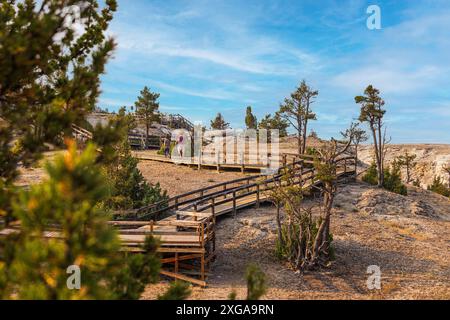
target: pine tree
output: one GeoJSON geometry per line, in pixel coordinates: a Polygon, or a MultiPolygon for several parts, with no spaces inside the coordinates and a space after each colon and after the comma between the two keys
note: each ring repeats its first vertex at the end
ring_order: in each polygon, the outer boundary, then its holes
{"type": "Polygon", "coordinates": [[[93,137],[97,145],[88,145],[85,152],[79,154],[73,142],[69,144],[68,152],[47,167],[49,179],[29,190],[14,188],[19,165],[30,165],[40,158],[45,142],[52,142],[71,133],[71,123],[79,124],[83,121],[85,114],[93,110],[99,94],[100,77],[115,45],[113,39],[106,39],[105,34],[117,5],[115,0],[106,0],[100,7],[97,1],[76,0],[58,1],[20,1],[10,0],[0,2],[0,229],[14,222],[21,227],[5,238],[0,238],[0,298],[21,299],[134,299],[140,296],[145,284],[157,278],[160,262],[157,253],[157,243],[149,237],[144,247],[145,253],[126,258],[119,250],[120,246],[116,231],[107,226],[107,215],[98,204],[108,198],[108,185],[102,173],[102,166],[117,161],[116,148],[123,125],[119,121],[104,128],[97,127],[93,137]],[[66,268],[78,265],[81,271],[81,290],[68,290],[66,268]],[[57,238],[47,238],[49,231],[54,231],[57,238]],[[82,32],[75,35],[75,26],[82,32]]]}
{"type": "Polygon", "coordinates": [[[229,123],[227,123],[221,113],[218,113],[215,119],[211,121],[210,125],[212,130],[225,130],[230,128],[230,127],[229,123]]]}
{"type": "Polygon", "coordinates": [[[277,111],[273,117],[269,114],[264,117],[260,122],[259,125],[259,129],[274,130],[278,130],[279,132],[279,136],[282,137],[286,137],[287,135],[287,129],[289,126],[289,122],[288,124],[287,120],[283,119],[277,111]]]}
{"type": "Polygon", "coordinates": [[[11,216],[12,208],[11,201],[15,192],[14,182],[18,176],[18,165],[30,166],[40,159],[45,143],[59,141],[61,136],[71,134],[71,123],[78,123],[84,121],[84,115],[95,108],[96,100],[99,94],[100,76],[105,71],[105,65],[115,46],[114,41],[106,38],[105,34],[117,5],[116,0],[108,0],[100,11],[97,1],[74,0],[62,1],[42,1],[38,4],[34,1],[11,1],[1,1],[0,38],[0,134],[0,199],[4,216],[11,216]],[[82,30],[81,34],[75,35],[75,26],[82,30]]]}
{"type": "Polygon", "coordinates": [[[406,170],[406,183],[410,183],[411,181],[411,171],[417,164],[418,163],[414,160],[418,157],[414,154],[409,154],[407,150],[406,149],[405,153],[397,158],[397,162],[400,167],[404,167],[406,170]]]}
{"type": "Polygon", "coordinates": [[[158,296],[158,300],[183,300],[187,299],[190,295],[191,293],[190,286],[188,283],[180,281],[176,281],[172,283],[171,284],[168,290],[163,294],[158,296]]]}
{"type": "Polygon", "coordinates": [[[159,112],[159,104],[158,100],[160,96],[160,94],[149,91],[151,90],[147,87],[143,87],[145,88],[140,92],[140,95],[135,103],[136,115],[140,120],[141,123],[145,126],[146,130],[146,146],[148,146],[149,132],[151,126],[154,121],[159,121],[160,117],[159,112]]]}
{"type": "Polygon", "coordinates": [[[146,247],[148,253],[137,255],[125,260],[120,251],[120,243],[116,232],[106,223],[107,215],[96,205],[108,196],[107,184],[96,161],[95,145],[90,144],[80,156],[74,143],[70,141],[67,154],[57,158],[52,165],[47,163],[48,179],[40,185],[32,187],[30,191],[22,191],[13,204],[13,216],[21,222],[20,231],[1,240],[0,273],[0,294],[1,298],[41,299],[136,299],[142,293],[145,284],[156,279],[159,271],[159,260],[156,254],[156,243],[151,238],[147,239],[146,247]],[[81,273],[81,289],[72,291],[67,285],[68,277],[67,270],[68,266],[79,266],[81,273]],[[53,229],[56,238],[46,238],[47,232],[53,229]]]}
{"type": "Polygon", "coordinates": [[[311,107],[317,97],[319,92],[310,88],[306,83],[304,79],[294,93],[292,93],[290,98],[285,99],[284,103],[280,107],[280,115],[294,127],[297,132],[298,148],[298,154],[304,154],[306,150],[306,143],[308,122],[312,120],[316,120],[316,115],[312,112],[311,107]]]}
{"type": "Polygon", "coordinates": [[[107,167],[107,174],[112,186],[112,196],[105,201],[106,207],[116,210],[136,209],[167,199],[167,193],[162,190],[159,183],[152,185],[147,182],[138,168],[138,159],[132,156],[130,148],[126,139],[119,148],[117,161],[107,167]]]}
{"type": "Polygon", "coordinates": [[[450,190],[450,164],[445,165],[443,166],[443,170],[447,173],[448,177],[448,187],[450,190]]]}
{"type": "Polygon", "coordinates": [[[258,300],[265,294],[267,290],[266,283],[266,275],[262,272],[260,268],[253,264],[252,264],[247,267],[246,273],[247,289],[247,300],[258,300]]]}
{"type": "Polygon", "coordinates": [[[257,129],[258,125],[256,116],[253,115],[251,106],[248,106],[246,110],[245,124],[246,124],[247,129],[257,129]]]}
{"type": "Polygon", "coordinates": [[[435,176],[433,182],[429,187],[428,185],[428,190],[439,194],[448,197],[450,197],[450,188],[447,188],[440,177],[439,176],[435,176]]]}
{"type": "Polygon", "coordinates": [[[386,129],[383,134],[384,123],[383,122],[383,118],[386,112],[383,108],[385,101],[380,96],[380,91],[371,85],[369,85],[365,90],[364,95],[355,97],[355,102],[361,105],[361,110],[359,118],[359,121],[368,123],[373,137],[375,160],[377,166],[378,178],[378,186],[382,187],[384,183],[384,169],[385,147],[388,142],[386,139],[386,129]]]}

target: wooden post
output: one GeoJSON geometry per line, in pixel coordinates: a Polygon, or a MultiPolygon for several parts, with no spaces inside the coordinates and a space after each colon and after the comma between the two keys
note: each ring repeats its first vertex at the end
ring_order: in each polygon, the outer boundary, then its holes
{"type": "Polygon", "coordinates": [[[202,168],[202,146],[200,146],[199,154],[198,159],[198,170],[201,170],[202,168]]]}
{"type": "Polygon", "coordinates": [[[284,154],[282,155],[283,167],[285,167],[287,166],[287,154],[284,154]]]}
{"type": "Polygon", "coordinates": [[[256,187],[257,189],[257,194],[256,192],[257,197],[256,204],[256,208],[259,208],[260,206],[260,186],[258,183],[256,187]]]}
{"type": "Polygon", "coordinates": [[[237,211],[236,202],[236,191],[233,191],[233,215],[235,219],[237,211]]]}
{"type": "Polygon", "coordinates": [[[241,172],[244,173],[245,173],[245,161],[244,150],[240,155],[241,168],[241,172]]]}
{"type": "Polygon", "coordinates": [[[220,155],[221,154],[217,153],[216,160],[216,169],[219,174],[220,172],[220,155]]]}
{"type": "MultiPolygon", "coordinates": [[[[205,252],[203,251],[201,258],[201,280],[204,281],[205,279],[205,252]]],[[[201,223],[201,248],[204,249],[205,249],[204,244],[204,223],[201,223]]]]}
{"type": "MultiPolygon", "coordinates": [[[[224,192],[227,191],[227,184],[224,184],[223,189],[224,192]]],[[[227,197],[226,193],[224,196],[224,199],[228,198],[227,197]]]]}
{"type": "Polygon", "coordinates": [[[153,233],[154,227],[154,222],[152,219],[150,222],[150,232],[153,233]]]}
{"type": "Polygon", "coordinates": [[[178,197],[175,197],[174,202],[175,200],[175,210],[178,210],[179,206],[178,205],[178,197]]]}
{"type": "Polygon", "coordinates": [[[299,181],[301,187],[303,184],[303,164],[304,163],[300,164],[300,174],[299,181]]]}
{"type": "Polygon", "coordinates": [[[179,269],[178,253],[177,251],[175,254],[175,271],[173,272],[178,273],[179,269]]]}

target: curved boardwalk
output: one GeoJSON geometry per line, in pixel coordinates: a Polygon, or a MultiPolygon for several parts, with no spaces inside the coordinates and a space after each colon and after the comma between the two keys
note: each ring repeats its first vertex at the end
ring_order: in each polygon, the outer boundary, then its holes
{"type": "MultiPolygon", "coordinates": [[[[269,176],[256,175],[226,182],[193,191],[172,197],[167,201],[139,209],[135,212],[136,216],[140,221],[115,221],[110,223],[119,228],[124,251],[140,252],[146,236],[152,235],[161,239],[159,250],[163,256],[162,260],[163,266],[161,273],[166,276],[191,282],[206,287],[207,270],[215,255],[215,228],[216,218],[221,215],[230,214],[236,215],[239,210],[254,206],[258,207],[261,203],[270,201],[269,193],[282,178],[282,173],[269,176]],[[167,211],[172,212],[170,216],[156,222],[158,216],[167,211]]],[[[286,166],[293,169],[295,184],[313,188],[319,186],[322,182],[316,179],[316,172],[308,160],[297,160],[286,166]]],[[[337,171],[339,180],[355,176],[355,161],[354,157],[339,158],[337,171]]]]}

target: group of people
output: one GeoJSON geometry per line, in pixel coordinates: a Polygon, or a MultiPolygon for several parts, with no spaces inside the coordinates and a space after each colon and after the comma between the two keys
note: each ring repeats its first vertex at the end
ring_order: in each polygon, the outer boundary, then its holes
{"type": "MultiPolygon", "coordinates": [[[[171,158],[171,143],[172,139],[171,135],[166,135],[168,136],[163,137],[161,143],[162,147],[163,145],[165,159],[166,158],[171,158]]],[[[184,150],[184,136],[181,134],[176,137],[176,146],[178,153],[179,157],[183,158],[184,150]]]]}

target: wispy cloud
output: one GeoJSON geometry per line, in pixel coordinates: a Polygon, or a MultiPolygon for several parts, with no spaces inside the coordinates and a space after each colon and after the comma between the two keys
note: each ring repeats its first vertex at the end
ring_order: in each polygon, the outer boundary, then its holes
{"type": "Polygon", "coordinates": [[[110,106],[131,105],[145,84],[161,94],[161,108],[171,112],[184,112],[193,120],[202,120],[205,124],[219,111],[223,112],[229,122],[236,126],[241,126],[245,115],[245,106],[251,104],[258,118],[276,110],[283,100],[303,78],[321,93],[314,107],[320,119],[311,126],[323,136],[336,136],[358,113],[359,108],[354,101],[354,96],[361,93],[369,83],[379,88],[387,102],[387,121],[394,127],[401,123],[404,131],[392,128],[394,140],[415,139],[427,139],[420,133],[414,134],[415,122],[425,123],[430,139],[450,142],[450,133],[446,127],[449,123],[450,51],[450,4],[444,0],[400,2],[385,0],[378,1],[382,11],[383,30],[369,31],[365,25],[367,0],[333,1],[261,1],[213,0],[180,1],[176,0],[154,1],[134,0],[131,5],[129,1],[121,0],[117,17],[113,22],[111,34],[115,36],[119,47],[104,79],[104,93],[100,102],[110,106]]]}

